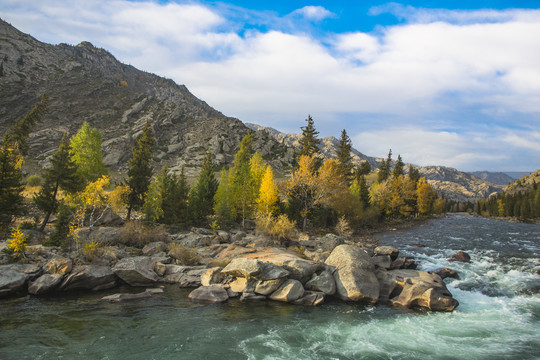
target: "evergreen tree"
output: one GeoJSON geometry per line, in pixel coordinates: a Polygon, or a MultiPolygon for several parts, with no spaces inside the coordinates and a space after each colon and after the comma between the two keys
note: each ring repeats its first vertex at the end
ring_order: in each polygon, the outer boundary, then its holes
{"type": "Polygon", "coordinates": [[[205,222],[208,216],[212,214],[213,210],[213,204],[218,184],[214,176],[214,168],[212,162],[212,155],[209,150],[206,154],[201,166],[201,171],[197,180],[189,195],[189,207],[192,218],[195,224],[201,224],[205,222]]]}
{"type": "Polygon", "coordinates": [[[340,171],[345,179],[349,182],[351,179],[353,167],[351,154],[352,144],[350,139],[345,129],[343,129],[341,135],[337,148],[337,161],[340,171]]]}
{"type": "Polygon", "coordinates": [[[229,171],[222,170],[218,187],[214,197],[214,210],[216,215],[219,222],[222,226],[227,226],[231,224],[234,217],[235,217],[234,208],[234,203],[229,171]]]}
{"type": "Polygon", "coordinates": [[[394,165],[394,170],[393,168],[392,175],[393,177],[404,176],[404,164],[400,155],[398,153],[398,157],[394,165]]]}
{"type": "Polygon", "coordinates": [[[359,191],[360,199],[362,202],[364,210],[365,209],[370,206],[369,199],[369,189],[366,183],[365,176],[361,176],[360,178],[359,185],[359,191]]]}
{"type": "Polygon", "coordinates": [[[130,221],[132,210],[139,210],[143,206],[145,199],[145,195],[148,189],[152,175],[151,160],[153,150],[155,146],[155,140],[152,130],[148,121],[147,121],[143,129],[141,137],[137,141],[137,146],[132,148],[133,155],[128,164],[129,167],[127,184],[130,189],[127,198],[127,204],[128,208],[127,215],[127,221],[130,221]]]}
{"type": "Polygon", "coordinates": [[[367,175],[372,171],[371,166],[368,161],[362,161],[360,165],[355,169],[355,177],[359,182],[361,176],[367,175]]]}
{"type": "Polygon", "coordinates": [[[391,160],[392,152],[390,148],[387,159],[382,161],[379,167],[378,178],[376,182],[381,183],[387,180],[390,174],[392,159],[391,160]]]}
{"type": "Polygon", "coordinates": [[[411,165],[409,165],[408,172],[408,177],[411,182],[415,184],[415,189],[417,184],[420,177],[419,170],[411,165]]]}
{"type": "Polygon", "coordinates": [[[70,145],[70,153],[74,162],[77,164],[80,177],[87,183],[92,182],[104,175],[108,175],[108,170],[103,162],[103,156],[101,148],[102,142],[100,131],[95,128],[91,128],[87,122],[84,122],[76,135],[71,138],[70,145]]]}
{"type": "Polygon", "coordinates": [[[308,114],[307,124],[305,127],[301,127],[302,131],[302,136],[299,142],[301,149],[299,155],[302,156],[315,156],[320,154],[320,150],[318,146],[320,144],[320,140],[317,137],[319,133],[316,131],[312,117],[308,114]]]}
{"type": "Polygon", "coordinates": [[[68,193],[72,194],[83,189],[84,185],[77,173],[78,170],[76,165],[70,156],[67,134],[64,134],[57,150],[53,155],[51,159],[51,168],[47,169],[44,176],[44,184],[38,194],[34,196],[34,201],[38,208],[44,212],[45,216],[39,231],[43,232],[51,214],[56,213],[59,205],[57,198],[58,192],[60,189],[68,193]]]}
{"type": "Polygon", "coordinates": [[[250,158],[251,158],[252,148],[251,144],[253,135],[248,133],[242,140],[238,151],[235,156],[234,165],[231,169],[231,183],[233,195],[235,202],[236,213],[243,227],[245,226],[245,220],[250,216],[251,216],[257,193],[259,189],[254,187],[255,182],[252,176],[250,158]]]}
{"type": "Polygon", "coordinates": [[[23,211],[22,203],[24,198],[21,194],[24,188],[22,184],[22,174],[18,160],[19,156],[4,136],[4,140],[0,145],[0,232],[5,232],[12,221],[14,216],[21,215],[23,211]]]}

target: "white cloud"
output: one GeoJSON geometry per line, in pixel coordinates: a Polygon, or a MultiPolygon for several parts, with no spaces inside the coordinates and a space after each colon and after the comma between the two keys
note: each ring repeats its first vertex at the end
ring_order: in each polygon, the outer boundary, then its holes
{"type": "Polygon", "coordinates": [[[299,15],[307,19],[315,21],[320,21],[327,18],[336,17],[333,13],[321,6],[306,6],[296,10],[291,14],[295,15],[299,15]]]}

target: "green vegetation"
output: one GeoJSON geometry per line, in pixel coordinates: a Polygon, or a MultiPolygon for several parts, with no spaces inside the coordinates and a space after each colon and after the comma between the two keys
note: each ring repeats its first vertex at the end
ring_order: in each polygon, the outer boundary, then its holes
{"type": "Polygon", "coordinates": [[[517,192],[513,194],[503,192],[492,196],[486,199],[477,201],[474,205],[473,211],[478,215],[494,217],[512,217],[517,218],[523,221],[540,218],[540,186],[534,182],[531,188],[517,192]]]}

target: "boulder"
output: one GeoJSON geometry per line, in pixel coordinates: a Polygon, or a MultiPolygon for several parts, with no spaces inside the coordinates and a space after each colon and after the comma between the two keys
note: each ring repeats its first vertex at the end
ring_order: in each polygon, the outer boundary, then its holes
{"type": "Polygon", "coordinates": [[[202,286],[194,290],[190,293],[188,297],[193,301],[197,301],[215,303],[219,303],[227,301],[229,297],[227,291],[223,287],[216,285],[212,285],[208,286],[202,286]]]}
{"type": "Polygon", "coordinates": [[[62,256],[56,255],[45,264],[42,269],[45,273],[50,274],[58,274],[62,275],[62,276],[71,272],[73,264],[71,260],[62,256]]]}
{"type": "Polygon", "coordinates": [[[156,242],[153,242],[148,244],[144,246],[142,250],[142,254],[145,256],[151,256],[157,254],[161,252],[166,252],[167,250],[167,246],[164,242],[160,241],[156,242]]]}
{"type": "Polygon", "coordinates": [[[344,239],[341,237],[337,235],[333,234],[326,234],[326,235],[322,237],[315,240],[315,244],[314,245],[316,249],[320,249],[323,251],[327,251],[331,252],[333,249],[342,244],[344,244],[344,239]]]}
{"type": "Polygon", "coordinates": [[[283,278],[278,278],[280,279],[268,280],[261,280],[256,283],[255,286],[254,292],[265,296],[269,295],[276,291],[285,281],[287,279],[283,278]]]}
{"type": "Polygon", "coordinates": [[[122,217],[115,213],[112,209],[108,208],[107,208],[98,220],[96,224],[96,226],[120,226],[124,224],[124,221],[122,217]]]}
{"type": "Polygon", "coordinates": [[[304,289],[301,282],[297,280],[293,279],[288,279],[273,293],[268,297],[272,300],[286,302],[292,302],[300,298],[304,295],[304,289]]]}
{"type": "Polygon", "coordinates": [[[386,256],[384,255],[390,256],[391,260],[393,261],[397,259],[399,255],[399,250],[393,247],[389,246],[379,246],[374,249],[373,254],[375,256],[386,256]]]}
{"type": "Polygon", "coordinates": [[[398,257],[397,259],[393,260],[390,269],[394,270],[397,269],[414,269],[418,268],[416,263],[412,258],[408,257],[398,257]]]}
{"type": "Polygon", "coordinates": [[[80,289],[96,291],[114,288],[117,284],[117,277],[113,271],[107,266],[87,265],[82,265],[80,266],[76,266],[69,275],[65,277],[59,289],[66,291],[80,289]]]}
{"type": "Polygon", "coordinates": [[[203,286],[207,286],[220,283],[223,281],[225,276],[222,272],[220,267],[215,267],[208,269],[201,277],[201,283],[203,286]]]}
{"type": "Polygon", "coordinates": [[[433,311],[452,311],[459,305],[458,301],[453,298],[440,276],[432,272],[406,269],[404,270],[391,270],[386,273],[390,277],[390,281],[394,283],[394,287],[389,297],[391,305],[397,305],[409,308],[421,307],[433,311]]]}
{"type": "Polygon", "coordinates": [[[156,294],[160,294],[165,291],[161,288],[153,288],[151,289],[147,289],[143,292],[135,294],[125,293],[119,293],[107,296],[101,298],[102,301],[117,302],[121,302],[141,299],[148,298],[156,294]]]}
{"type": "Polygon", "coordinates": [[[166,264],[160,263],[162,262],[157,262],[154,266],[154,271],[158,276],[163,277],[165,274],[167,269],[166,264]]]}
{"type": "Polygon", "coordinates": [[[321,304],[323,303],[325,298],[325,294],[321,292],[305,291],[303,296],[297,300],[293,301],[293,304],[298,305],[312,306],[316,306],[321,304]]]}
{"type": "Polygon", "coordinates": [[[117,227],[111,227],[101,226],[99,227],[95,227],[91,230],[87,227],[80,229],[79,234],[80,238],[86,238],[90,242],[95,242],[102,245],[117,245],[119,240],[122,229],[117,227]]]}
{"type": "Polygon", "coordinates": [[[157,261],[156,259],[143,256],[136,257],[132,257],[121,259],[112,269],[117,276],[129,285],[134,286],[146,286],[154,284],[160,280],[159,276],[154,271],[154,267],[157,261]]]}
{"type": "Polygon", "coordinates": [[[327,259],[325,263],[336,268],[334,275],[337,293],[342,300],[349,301],[362,301],[370,303],[375,303],[379,296],[379,283],[374,273],[375,267],[369,255],[362,249],[356,246],[350,245],[341,245],[336,247],[327,259]]]}
{"type": "Polygon", "coordinates": [[[44,274],[29,284],[28,289],[28,293],[35,295],[45,294],[53,291],[60,283],[63,279],[64,275],[60,273],[55,273],[51,274],[47,273],[48,274],[44,274]]]}
{"type": "Polygon", "coordinates": [[[459,278],[459,277],[458,273],[454,270],[449,268],[440,268],[434,271],[434,273],[435,273],[441,277],[442,279],[449,278],[459,278]]]}
{"type": "Polygon", "coordinates": [[[386,269],[390,269],[392,264],[392,260],[390,256],[388,255],[376,255],[378,256],[373,256],[372,259],[373,262],[376,267],[386,269]]]}
{"type": "Polygon", "coordinates": [[[257,259],[247,258],[242,257],[233,259],[222,271],[223,274],[236,277],[253,278],[260,280],[273,280],[283,278],[289,276],[289,271],[270,262],[264,262],[257,259]]]}
{"type": "Polygon", "coordinates": [[[166,265],[166,269],[165,274],[162,279],[163,282],[172,284],[176,284],[180,287],[196,287],[201,286],[201,278],[204,273],[209,269],[204,266],[190,266],[170,265],[166,265]]]}
{"type": "Polygon", "coordinates": [[[452,257],[448,259],[448,261],[461,262],[470,262],[471,260],[471,258],[469,254],[463,251],[459,251],[453,255],[452,256],[452,257]]]}
{"type": "Polygon", "coordinates": [[[212,239],[215,237],[210,234],[206,235],[207,234],[193,233],[187,233],[189,234],[182,235],[177,241],[184,246],[190,248],[194,248],[212,245],[213,243],[212,239]]]}
{"type": "Polygon", "coordinates": [[[240,300],[241,302],[252,301],[259,301],[266,300],[266,296],[262,295],[260,295],[250,292],[246,292],[241,294],[240,300]]]}
{"type": "Polygon", "coordinates": [[[258,280],[251,278],[247,278],[239,277],[234,279],[229,285],[231,290],[235,292],[241,293],[245,293],[254,292],[256,285],[258,282],[258,280]]]}
{"type": "Polygon", "coordinates": [[[34,265],[28,264],[12,264],[8,265],[0,265],[0,297],[11,295],[24,290],[27,282],[35,279],[41,275],[40,268],[34,265]]]}
{"type": "Polygon", "coordinates": [[[334,295],[336,291],[336,283],[332,272],[328,270],[324,270],[319,274],[313,274],[312,278],[305,285],[306,290],[312,290],[316,292],[321,292],[327,295],[334,295]]]}

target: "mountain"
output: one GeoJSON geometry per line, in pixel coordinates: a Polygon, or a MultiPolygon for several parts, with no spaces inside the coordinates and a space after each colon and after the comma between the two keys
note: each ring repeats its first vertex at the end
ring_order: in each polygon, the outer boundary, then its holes
{"type": "MultiPolygon", "coordinates": [[[[205,152],[211,150],[218,165],[230,164],[240,140],[247,134],[254,132],[237,119],[225,116],[191,94],[187,88],[172,81],[121,63],[105,50],[97,48],[85,41],[76,46],[64,44],[54,45],[45,44],[21,32],[0,18],[0,125],[1,133],[32,108],[44,92],[49,96],[49,109],[41,124],[37,125],[29,140],[30,150],[28,159],[36,159],[42,167],[58,145],[63,133],[74,134],[85,120],[102,132],[105,165],[117,170],[125,169],[126,163],[131,156],[131,147],[146,121],[150,122],[155,133],[157,145],[153,164],[156,168],[166,164],[175,170],[185,165],[187,174],[195,175],[205,152]]],[[[262,133],[255,133],[254,148],[277,169],[286,168],[292,164],[293,150],[262,133]]]]}
{"type": "Polygon", "coordinates": [[[523,177],[506,186],[503,191],[507,194],[515,194],[520,192],[524,192],[532,189],[535,185],[540,183],[540,169],[528,175],[523,176],[523,177]]]}
{"type": "Polygon", "coordinates": [[[494,184],[501,185],[505,186],[513,182],[516,179],[506,174],[508,173],[500,172],[477,171],[475,172],[470,172],[470,174],[477,177],[478,178],[494,184]]]}
{"type": "Polygon", "coordinates": [[[506,174],[512,178],[514,180],[516,180],[521,178],[524,176],[528,175],[532,173],[532,171],[528,171],[530,172],[505,172],[505,174],[506,174]]]}

